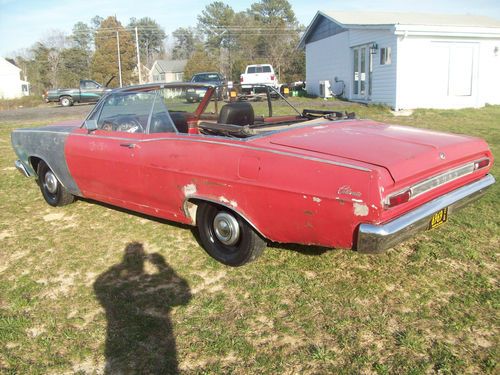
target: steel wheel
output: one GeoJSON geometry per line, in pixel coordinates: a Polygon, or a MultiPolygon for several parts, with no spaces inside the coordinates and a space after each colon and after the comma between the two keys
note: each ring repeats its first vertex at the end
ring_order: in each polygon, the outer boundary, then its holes
{"type": "Polygon", "coordinates": [[[203,203],[198,207],[197,216],[197,223],[201,242],[205,250],[211,256],[215,259],[224,264],[232,266],[240,266],[256,259],[260,256],[266,246],[266,242],[261,238],[251,226],[238,215],[227,208],[213,204],[203,203]]]}
{"type": "Polygon", "coordinates": [[[38,175],[38,180],[42,194],[47,203],[52,206],[61,206],[66,205],[73,202],[76,198],[70,193],[69,193],[59,181],[56,176],[53,172],[44,161],[40,161],[38,165],[37,171],[38,175]]]}

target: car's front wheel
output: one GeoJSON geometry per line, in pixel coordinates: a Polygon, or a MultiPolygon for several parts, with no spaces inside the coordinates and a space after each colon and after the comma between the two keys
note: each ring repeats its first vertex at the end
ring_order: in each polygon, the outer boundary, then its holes
{"type": "Polygon", "coordinates": [[[47,203],[52,206],[63,206],[71,203],[75,200],[75,196],[70,193],[59,181],[53,172],[44,161],[40,161],[38,165],[37,171],[38,177],[38,181],[42,194],[47,203]]]}
{"type": "Polygon", "coordinates": [[[213,204],[203,203],[198,207],[197,214],[197,223],[200,239],[206,252],[215,259],[224,264],[231,266],[240,266],[250,262],[258,258],[262,253],[266,246],[266,242],[260,236],[244,219],[232,211],[224,207],[213,204]]]}

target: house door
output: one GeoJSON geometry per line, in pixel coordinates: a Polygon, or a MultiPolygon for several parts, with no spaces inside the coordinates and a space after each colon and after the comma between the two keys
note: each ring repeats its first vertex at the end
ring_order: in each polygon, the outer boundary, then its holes
{"type": "Polygon", "coordinates": [[[370,45],[364,45],[353,48],[353,99],[366,100],[370,100],[371,96],[372,66],[372,56],[370,53],[370,45]]]}

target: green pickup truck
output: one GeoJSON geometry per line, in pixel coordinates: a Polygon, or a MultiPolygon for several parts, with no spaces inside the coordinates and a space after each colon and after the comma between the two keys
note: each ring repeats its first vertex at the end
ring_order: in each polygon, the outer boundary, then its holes
{"type": "Polygon", "coordinates": [[[80,80],[80,88],[59,89],[47,90],[43,96],[46,102],[58,102],[65,107],[71,106],[75,103],[83,103],[96,102],[105,94],[111,90],[107,86],[115,77],[113,76],[104,86],[92,80],[80,80]]]}

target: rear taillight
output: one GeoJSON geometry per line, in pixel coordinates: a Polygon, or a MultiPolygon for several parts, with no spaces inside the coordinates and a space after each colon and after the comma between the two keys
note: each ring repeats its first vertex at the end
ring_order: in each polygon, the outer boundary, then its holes
{"type": "Polygon", "coordinates": [[[479,160],[475,162],[474,163],[474,170],[476,170],[484,168],[490,165],[490,159],[486,158],[484,159],[479,160]]]}
{"type": "Polygon", "coordinates": [[[385,207],[388,208],[396,206],[409,201],[411,197],[411,189],[408,189],[391,195],[386,198],[385,203],[385,207]]]}
{"type": "Polygon", "coordinates": [[[275,76],[273,75],[270,76],[271,80],[275,81],[273,80],[275,80],[275,76]]]}
{"type": "Polygon", "coordinates": [[[244,79],[244,77],[242,76],[240,76],[240,83],[243,83],[244,79]]]}

